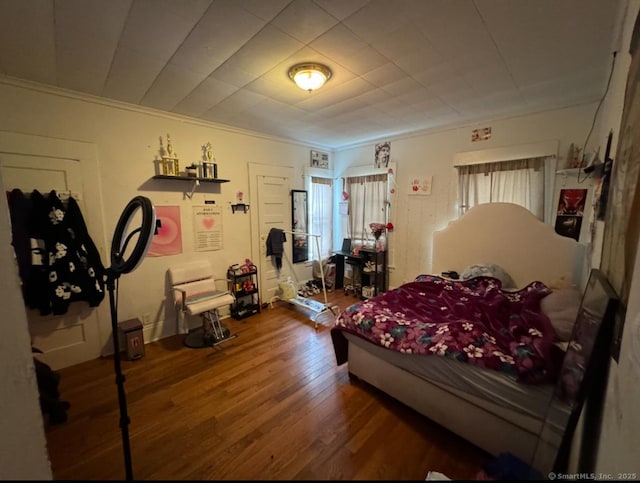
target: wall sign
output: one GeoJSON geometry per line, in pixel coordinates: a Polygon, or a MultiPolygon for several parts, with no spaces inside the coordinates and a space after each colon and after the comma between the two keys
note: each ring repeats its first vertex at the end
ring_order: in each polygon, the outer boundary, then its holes
{"type": "Polygon", "coordinates": [[[222,218],[220,208],[212,205],[199,205],[193,206],[194,234],[194,247],[195,251],[209,251],[222,249],[222,218]]]}

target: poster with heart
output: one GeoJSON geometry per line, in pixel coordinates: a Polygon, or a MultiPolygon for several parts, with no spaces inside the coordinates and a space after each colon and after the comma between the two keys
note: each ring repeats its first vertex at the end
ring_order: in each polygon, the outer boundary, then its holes
{"type": "Polygon", "coordinates": [[[181,223],[179,206],[155,206],[156,218],[160,224],[157,232],[153,237],[147,255],[153,257],[181,254],[182,252],[181,223]]]}
{"type": "Polygon", "coordinates": [[[195,251],[209,251],[222,249],[222,218],[220,208],[212,205],[198,205],[193,207],[193,216],[195,233],[194,235],[195,251]]]}

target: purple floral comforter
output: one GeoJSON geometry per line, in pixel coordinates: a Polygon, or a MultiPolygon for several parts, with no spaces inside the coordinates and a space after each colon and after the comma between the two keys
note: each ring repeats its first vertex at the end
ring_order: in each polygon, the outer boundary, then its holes
{"type": "Polygon", "coordinates": [[[331,334],[338,366],[348,361],[347,342],[342,332],[349,332],[388,349],[409,354],[442,356],[516,376],[520,382],[533,384],[553,382],[557,371],[557,358],[553,356],[555,332],[548,317],[541,311],[540,300],[552,291],[541,282],[533,282],[517,292],[503,291],[499,279],[483,276],[463,281],[451,281],[436,276],[422,275],[413,282],[348,307],[337,318],[331,334]]]}

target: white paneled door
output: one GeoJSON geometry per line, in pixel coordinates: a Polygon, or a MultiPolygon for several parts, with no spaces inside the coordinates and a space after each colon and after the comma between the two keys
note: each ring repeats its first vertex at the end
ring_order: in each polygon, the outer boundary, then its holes
{"type": "MultiPolygon", "coordinates": [[[[90,235],[97,246],[104,264],[108,265],[105,255],[105,238],[100,206],[101,201],[95,145],[5,132],[0,132],[0,179],[3,191],[18,189],[29,195],[35,188],[44,195],[53,190],[62,193],[72,193],[77,199],[90,235]]],[[[109,301],[107,292],[99,307],[91,308],[85,301],[71,303],[66,315],[41,315],[39,311],[26,308],[32,345],[43,351],[42,360],[57,369],[100,357],[104,343],[110,339],[109,301]]]]}
{"type": "MultiPolygon", "coordinates": [[[[272,257],[266,255],[266,245],[267,237],[271,228],[279,228],[285,230],[291,230],[291,205],[290,196],[293,168],[289,167],[271,166],[255,164],[249,164],[249,170],[252,205],[257,207],[257,211],[252,211],[252,259],[258,261],[260,297],[263,303],[269,303],[276,293],[280,276],[284,273],[289,273],[286,260],[282,259],[282,270],[278,271],[272,257]]],[[[290,249],[290,244],[286,244],[284,249],[290,249]]],[[[286,256],[291,257],[291,252],[286,256]]],[[[291,238],[287,235],[287,241],[291,238]]]]}

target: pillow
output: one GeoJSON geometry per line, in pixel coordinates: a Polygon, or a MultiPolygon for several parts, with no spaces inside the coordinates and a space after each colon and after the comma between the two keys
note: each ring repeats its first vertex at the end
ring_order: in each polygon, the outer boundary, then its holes
{"type": "Polygon", "coordinates": [[[500,280],[503,288],[515,288],[515,284],[509,274],[499,265],[490,263],[488,264],[472,264],[465,268],[460,276],[461,280],[465,280],[480,276],[488,276],[496,278],[500,280]]]}
{"type": "Polygon", "coordinates": [[[556,332],[558,339],[565,342],[571,339],[573,329],[577,316],[581,301],[581,292],[575,287],[570,287],[554,290],[548,295],[542,299],[540,303],[542,311],[550,320],[556,332]]]}

